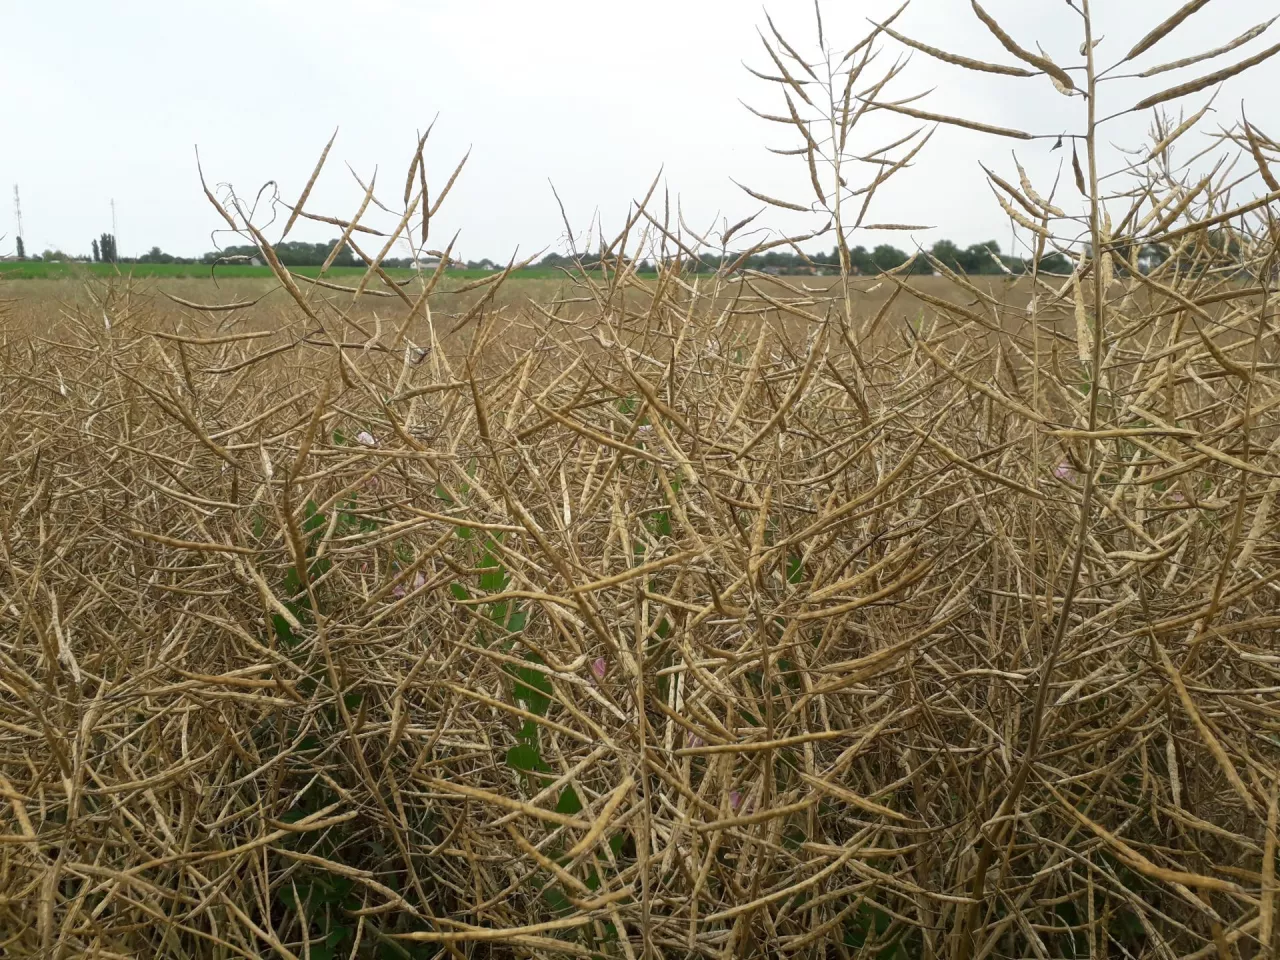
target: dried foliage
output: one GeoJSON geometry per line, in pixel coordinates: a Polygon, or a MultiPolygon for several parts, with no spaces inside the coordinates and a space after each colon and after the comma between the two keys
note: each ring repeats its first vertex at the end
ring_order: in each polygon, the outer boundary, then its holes
{"type": "MultiPolygon", "coordinates": [[[[434,313],[441,273],[398,287],[376,265],[355,289],[300,284],[272,259],[295,315],[282,330],[246,333],[255,304],[183,304],[188,320],[165,329],[142,293],[125,283],[98,288],[71,316],[74,340],[8,329],[0,361],[0,950],[11,956],[321,957],[650,956],[1269,956],[1275,942],[1280,439],[1273,191],[1238,198],[1277,155],[1275,142],[1246,122],[1214,140],[1253,168],[1170,159],[1188,129],[1161,118],[1120,194],[1099,193],[1096,47],[1084,2],[1084,68],[1069,66],[1088,123],[1074,141],[1083,203],[1041,196],[1022,172],[991,181],[1042,255],[1052,245],[1073,257],[1072,277],[1036,277],[1030,308],[1017,310],[961,276],[904,330],[861,312],[852,277],[812,289],[757,276],[692,283],[680,267],[702,244],[646,200],[569,298],[500,309],[487,294],[457,318],[434,313]],[[635,252],[658,244],[675,258],[655,282],[634,275],[635,252]],[[1144,244],[1165,253],[1146,273],[1136,268],[1144,244]],[[354,305],[382,293],[371,319],[354,305]]],[[[822,210],[843,248],[866,211],[847,217],[842,169],[863,95],[775,35],[768,43],[822,210]],[[823,105],[830,124],[820,139],[795,104],[823,105]]],[[[391,217],[382,256],[401,235],[424,248],[445,191],[431,202],[420,137],[400,208],[387,208],[368,183],[359,216],[337,222],[350,241],[371,205],[391,217]]],[[[269,248],[251,210],[209,189],[229,227],[269,248]]],[[[1135,57],[1178,26],[1173,17],[1140,42],[1135,57]]],[[[995,28],[1022,62],[1047,61],[995,28]]],[[[879,27],[839,65],[868,59],[879,27]]],[[[968,58],[911,43],[962,69],[968,58]]]]}

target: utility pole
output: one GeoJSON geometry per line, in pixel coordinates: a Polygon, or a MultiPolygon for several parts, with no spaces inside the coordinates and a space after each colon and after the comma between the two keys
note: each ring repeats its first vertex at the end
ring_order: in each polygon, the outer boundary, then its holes
{"type": "Polygon", "coordinates": [[[112,247],[114,255],[112,261],[118,261],[118,249],[119,251],[116,217],[116,208],[114,198],[110,201],[111,210],[112,230],[112,247]]]}
{"type": "Polygon", "coordinates": [[[23,229],[19,190],[19,186],[15,183],[13,188],[14,200],[14,211],[17,228],[17,246],[19,259],[25,259],[25,253],[23,235],[23,229]]]}

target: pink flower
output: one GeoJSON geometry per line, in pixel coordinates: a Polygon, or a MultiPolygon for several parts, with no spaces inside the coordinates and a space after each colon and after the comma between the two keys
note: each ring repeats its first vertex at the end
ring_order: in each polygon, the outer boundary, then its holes
{"type": "Polygon", "coordinates": [[[607,660],[603,657],[599,657],[592,662],[591,667],[591,671],[597,681],[601,681],[605,678],[607,671],[607,660]]]}
{"type": "Polygon", "coordinates": [[[393,589],[393,595],[399,598],[406,596],[408,589],[417,590],[424,586],[426,582],[423,572],[418,572],[415,576],[413,582],[412,587],[407,589],[403,582],[399,584],[393,589]]]}
{"type": "Polygon", "coordinates": [[[1072,476],[1073,472],[1070,463],[1064,460],[1055,467],[1053,472],[1055,477],[1064,480],[1072,476]]]}
{"type": "Polygon", "coordinates": [[[736,812],[742,805],[743,797],[740,791],[736,790],[732,790],[729,794],[729,799],[731,807],[736,812]]]}
{"type": "Polygon", "coordinates": [[[1185,496],[1179,491],[1175,490],[1170,493],[1170,499],[1176,503],[1181,503],[1185,501],[1185,496]]]}
{"type": "Polygon", "coordinates": [[[360,444],[369,447],[377,447],[377,440],[367,431],[362,431],[357,434],[356,439],[360,444]]]}
{"type": "Polygon", "coordinates": [[[702,737],[695,733],[687,733],[686,738],[687,746],[691,748],[696,748],[705,746],[705,742],[702,737]]]}

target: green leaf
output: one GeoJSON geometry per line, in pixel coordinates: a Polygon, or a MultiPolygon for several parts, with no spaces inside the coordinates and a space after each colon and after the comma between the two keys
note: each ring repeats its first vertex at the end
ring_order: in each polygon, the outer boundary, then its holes
{"type": "Polygon", "coordinates": [[[507,630],[512,633],[519,632],[523,630],[527,622],[528,616],[528,612],[523,610],[517,610],[512,613],[510,618],[507,623],[507,630]]]}
{"type": "Polygon", "coordinates": [[[622,848],[625,844],[627,838],[625,833],[618,833],[609,839],[609,845],[615,857],[620,856],[622,848]]]}
{"type": "Polygon", "coordinates": [[[536,747],[527,743],[523,743],[509,749],[506,756],[506,765],[511,769],[527,773],[536,771],[544,764],[536,747]]]}
{"type": "MultiPolygon", "coordinates": [[[[516,700],[525,702],[529,711],[539,716],[545,716],[549,709],[553,688],[549,677],[542,672],[529,668],[517,668],[514,672],[517,679],[513,693],[516,700]]],[[[535,654],[529,654],[526,658],[529,662],[543,664],[542,659],[535,654]]]]}
{"type": "Polygon", "coordinates": [[[353,932],[350,927],[343,925],[336,925],[330,931],[325,940],[325,944],[332,949],[339,949],[344,943],[352,938],[353,932]]]}
{"type": "Polygon", "coordinates": [[[549,886],[543,892],[543,899],[551,906],[553,911],[558,914],[565,914],[571,912],[573,908],[571,903],[558,886],[549,886]]]}
{"type": "Polygon", "coordinates": [[[571,785],[565,787],[562,792],[555,808],[556,812],[568,815],[573,815],[579,813],[583,808],[580,799],[571,785]]]}
{"type": "Polygon", "coordinates": [[[480,564],[481,569],[485,571],[480,576],[480,589],[486,593],[499,593],[506,587],[507,581],[506,571],[497,558],[487,550],[480,564]]]}
{"type": "MultiPolygon", "coordinates": [[[[522,683],[517,683],[515,690],[515,699],[524,702],[528,710],[538,716],[545,716],[549,710],[550,698],[532,687],[522,683]]],[[[529,670],[521,669],[519,673],[521,680],[531,679],[541,675],[529,670]]]]}
{"type": "Polygon", "coordinates": [[[466,587],[460,583],[451,583],[450,590],[455,599],[462,601],[470,599],[470,594],[466,587]]]}
{"type": "Polygon", "coordinates": [[[671,523],[669,511],[661,511],[654,515],[651,530],[655,535],[667,538],[671,538],[673,529],[671,523]]]}
{"type": "Polygon", "coordinates": [[[805,842],[807,838],[804,830],[796,824],[792,824],[785,829],[782,835],[782,845],[788,849],[795,851],[800,849],[801,845],[805,842]]]}
{"type": "Polygon", "coordinates": [[[305,505],[304,510],[305,519],[302,525],[302,530],[308,534],[325,527],[327,523],[327,519],[324,514],[318,513],[318,507],[314,500],[308,500],[305,505]]]}
{"type": "MultiPolygon", "coordinates": [[[[278,888],[276,892],[276,898],[279,903],[287,909],[296,911],[298,908],[299,899],[295,896],[293,884],[285,884],[278,888]]],[[[305,894],[303,894],[302,903],[306,902],[305,894]]]]}
{"type": "Polygon", "coordinates": [[[873,908],[875,930],[877,934],[882,934],[886,932],[890,926],[892,921],[888,914],[877,908],[873,908]]]}
{"type": "Polygon", "coordinates": [[[273,614],[271,622],[276,635],[280,642],[286,646],[293,646],[297,641],[287,620],[280,614],[273,614]]]}
{"type": "Polygon", "coordinates": [[[790,584],[797,584],[802,582],[804,570],[803,569],[803,558],[799,555],[792,555],[788,557],[787,566],[787,582],[790,584]]]}
{"type": "Polygon", "coordinates": [[[358,519],[354,512],[360,507],[357,498],[354,494],[339,504],[339,526],[356,526],[358,519]]]}
{"type": "MultiPolygon", "coordinates": [[[[339,903],[350,895],[354,886],[354,881],[347,877],[331,877],[326,884],[326,902],[339,903]]],[[[335,932],[339,932],[344,928],[337,928],[335,932]]]]}

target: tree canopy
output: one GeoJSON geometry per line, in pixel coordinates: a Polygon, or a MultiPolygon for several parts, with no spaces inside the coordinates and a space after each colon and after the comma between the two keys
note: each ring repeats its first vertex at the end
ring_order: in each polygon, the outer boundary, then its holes
{"type": "MultiPolygon", "coordinates": [[[[700,253],[696,263],[686,256],[682,258],[686,269],[716,273],[738,262],[738,269],[784,274],[833,273],[839,272],[840,252],[835,248],[827,252],[802,253],[792,249],[776,249],[753,255],[740,262],[741,253],[700,253]]],[[[934,243],[927,253],[949,270],[970,275],[1026,274],[1032,269],[1031,259],[1003,254],[998,243],[992,240],[963,247],[945,238],[934,243]]],[[[114,237],[106,232],[92,242],[94,260],[165,264],[213,263],[226,258],[264,259],[257,245],[231,245],[198,258],[186,258],[169,254],[156,245],[139,257],[119,258],[114,237]]],[[[856,274],[871,275],[903,267],[912,255],[886,242],[869,250],[861,245],[848,249],[851,270],[856,274]]],[[[324,242],[284,241],[273,248],[276,256],[285,267],[314,267],[323,265],[340,241],[336,238],[324,242]]],[[[575,257],[553,252],[546,255],[535,265],[539,268],[589,269],[600,264],[599,253],[585,253],[575,257]]],[[[1071,262],[1061,253],[1053,253],[1040,260],[1039,271],[1065,275],[1071,271],[1071,262]]],[[[1149,270],[1167,258],[1168,252],[1145,246],[1138,253],[1139,269],[1149,270]]],[[[335,267],[361,267],[366,265],[349,244],[345,244],[332,262],[335,267]]],[[[504,264],[486,258],[453,264],[471,270],[500,270],[504,264]]],[[[915,275],[937,272],[927,255],[918,255],[908,270],[915,275]]],[[[381,264],[389,268],[409,268],[415,266],[413,258],[385,258],[381,264]]],[[[658,268],[652,259],[639,262],[640,272],[654,272],[658,268]]],[[[430,257],[416,265],[434,268],[437,259],[430,257]]]]}
{"type": "MultiPolygon", "coordinates": [[[[970,275],[1024,274],[1030,272],[1032,265],[1029,259],[1001,254],[999,244],[994,240],[962,248],[950,240],[939,240],[928,252],[948,269],[970,275]]],[[[840,261],[839,250],[833,248],[830,252],[809,254],[777,250],[751,256],[739,265],[739,269],[781,273],[838,272],[840,261]]],[[[890,244],[881,244],[868,251],[863,245],[849,249],[850,267],[855,274],[872,275],[901,267],[911,259],[910,254],[890,244]]],[[[731,266],[741,258],[739,253],[725,255],[705,254],[699,258],[699,270],[717,271],[731,266]]],[[[1071,270],[1070,262],[1063,254],[1055,253],[1042,258],[1038,269],[1043,272],[1066,274],[1071,270]]],[[[913,274],[928,274],[936,272],[928,257],[921,254],[908,270],[913,274]]],[[[541,266],[570,265],[572,259],[552,253],[541,262],[541,266]]],[[[597,257],[582,258],[582,265],[589,267],[598,261],[597,257]]],[[[647,269],[654,269],[653,263],[647,263],[647,269]]]]}

